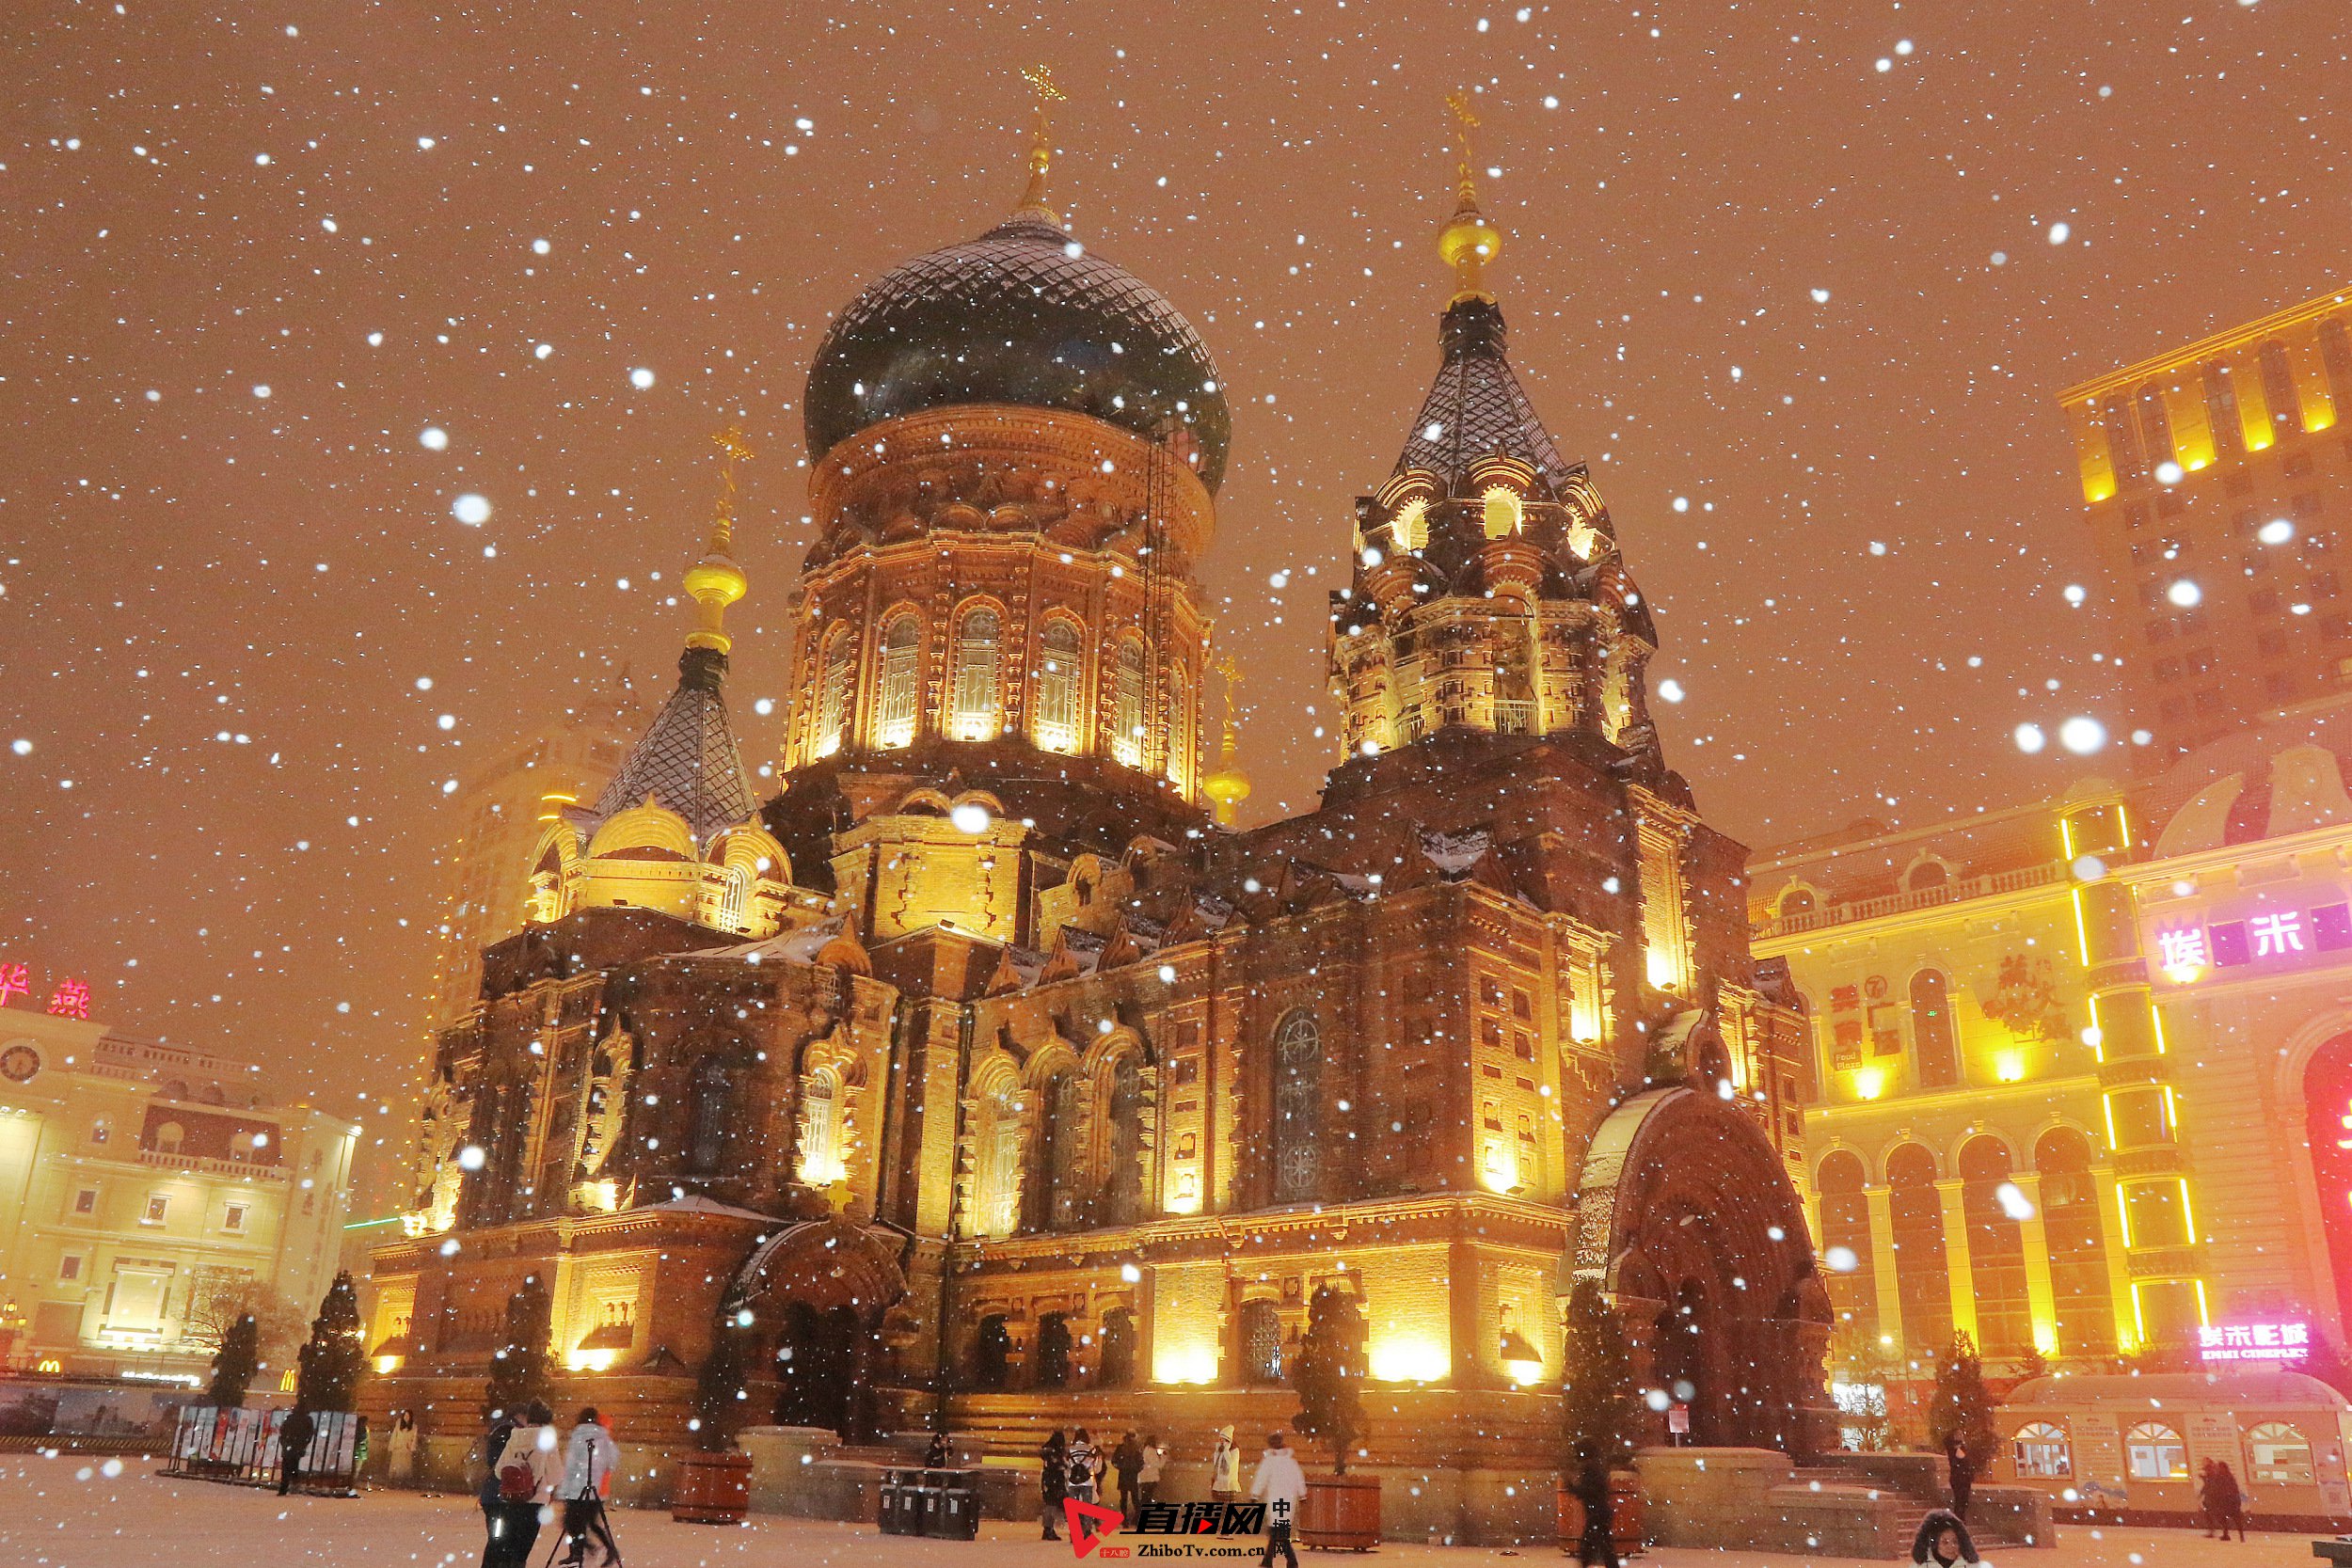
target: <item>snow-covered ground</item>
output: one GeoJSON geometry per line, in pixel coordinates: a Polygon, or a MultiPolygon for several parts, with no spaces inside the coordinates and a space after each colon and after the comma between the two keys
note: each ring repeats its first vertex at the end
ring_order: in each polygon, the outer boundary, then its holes
{"type": "MultiPolygon", "coordinates": [[[[278,1498],[273,1493],[155,1477],[150,1461],[124,1461],[113,1476],[93,1457],[11,1457],[0,1462],[0,1568],[343,1568],[347,1565],[471,1565],[480,1560],[480,1514],[469,1499],[378,1491],[355,1498],[278,1498]]],[[[930,1542],[881,1536],[873,1528],[762,1517],[742,1528],[678,1525],[659,1513],[620,1510],[613,1522],[629,1568],[852,1568],[882,1562],[942,1568],[1050,1568],[1073,1562],[1069,1546],[1041,1544],[1034,1527],[989,1524],[977,1544],[930,1542]]],[[[2307,1537],[2275,1534],[2225,1544],[2181,1530],[2106,1530],[2068,1528],[2054,1550],[2003,1554],[2001,1561],[2029,1568],[2276,1568],[2314,1562],[2307,1537]]],[[[1547,1564],[1560,1560],[1554,1552],[1389,1544],[1376,1557],[1387,1568],[1468,1568],[1510,1555],[1547,1564]]],[[[1660,1550],[1640,1560],[1649,1568],[1796,1568],[1803,1563],[1843,1564],[1852,1560],[1660,1550]]],[[[548,1529],[532,1557],[539,1568],[554,1544],[548,1529]]]]}

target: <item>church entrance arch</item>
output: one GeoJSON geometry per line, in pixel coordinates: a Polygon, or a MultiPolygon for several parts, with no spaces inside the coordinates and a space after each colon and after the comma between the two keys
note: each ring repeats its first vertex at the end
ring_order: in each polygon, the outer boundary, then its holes
{"type": "MultiPolygon", "coordinates": [[[[1637,1379],[1689,1408],[1690,1440],[1695,1444],[1773,1447],[1803,1456],[1815,1450],[1836,1431],[1823,1385],[1823,1360],[1833,1320],[1797,1196],[1763,1130],[1747,1112],[1715,1095],[1675,1086],[1647,1091],[1625,1102],[1603,1122],[1590,1147],[1580,1185],[1575,1270],[1603,1285],[1634,1339],[1637,1379]]],[[[1665,1421],[1657,1416],[1648,1441],[1663,1440],[1665,1421]]]]}
{"type": "Polygon", "coordinates": [[[722,1302],[721,1315],[739,1321],[746,1311],[776,1382],[774,1418],[779,1424],[824,1428],[857,1441],[871,1433],[876,1415],[873,1387],[887,1372],[883,1330],[888,1312],[907,1294],[895,1233],[868,1228],[835,1216],[786,1226],[761,1243],[739,1268],[722,1302]]]}

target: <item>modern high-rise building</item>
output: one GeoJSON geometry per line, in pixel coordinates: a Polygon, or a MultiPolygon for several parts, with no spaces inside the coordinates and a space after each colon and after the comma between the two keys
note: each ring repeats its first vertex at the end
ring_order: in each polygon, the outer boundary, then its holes
{"type": "Polygon", "coordinates": [[[2134,724],[2153,736],[2138,755],[2153,769],[2267,713],[2352,689],[2352,602],[2344,599],[2343,513],[2352,502],[2352,432],[2338,424],[2352,408],[2352,291],[2340,291],[2086,382],[2059,394],[2074,435],[2088,517],[2114,595],[2134,724]]]}
{"type": "Polygon", "coordinates": [[[454,804],[458,833],[449,852],[446,911],[434,934],[437,945],[428,1027],[437,1031],[468,1013],[479,991],[482,948],[521,929],[528,921],[529,864],[549,815],[600,791],[634,741],[641,721],[625,675],[604,700],[586,703],[551,722],[524,733],[462,775],[454,804]]]}

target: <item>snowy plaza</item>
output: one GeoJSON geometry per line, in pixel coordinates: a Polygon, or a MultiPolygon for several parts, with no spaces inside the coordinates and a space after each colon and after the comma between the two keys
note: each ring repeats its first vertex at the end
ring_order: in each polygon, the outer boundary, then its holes
{"type": "MultiPolygon", "coordinates": [[[[109,1478],[100,1458],[14,1456],[0,1464],[0,1562],[14,1568],[178,1568],[246,1561],[284,1568],[354,1564],[470,1565],[479,1560],[483,1535],[478,1509],[468,1498],[378,1490],[353,1498],[278,1497],[270,1492],[156,1477],[151,1461],[128,1460],[109,1478]]],[[[977,1544],[882,1537],[871,1527],[757,1516],[741,1528],[681,1525],[654,1511],[616,1511],[613,1525],[629,1568],[729,1568],[736,1564],[817,1568],[883,1561],[932,1568],[1045,1568],[1073,1560],[1068,1545],[1041,1543],[1033,1526],[987,1522],[977,1544]]],[[[1994,1553],[1987,1560],[2040,1568],[2274,1568],[2314,1561],[2307,1536],[2263,1532],[2226,1545],[2184,1529],[2067,1528],[2055,1549],[1994,1553]]],[[[1552,1550],[1436,1546],[1391,1542],[1378,1548],[1377,1560],[1391,1568],[1467,1568],[1514,1556],[1547,1564],[1558,1557],[1552,1550]]],[[[1633,1560],[1649,1568],[1794,1568],[1805,1563],[1842,1564],[1857,1560],[1659,1549],[1633,1560]]],[[[532,1562],[544,1563],[555,1543],[553,1530],[543,1531],[532,1562]]]]}

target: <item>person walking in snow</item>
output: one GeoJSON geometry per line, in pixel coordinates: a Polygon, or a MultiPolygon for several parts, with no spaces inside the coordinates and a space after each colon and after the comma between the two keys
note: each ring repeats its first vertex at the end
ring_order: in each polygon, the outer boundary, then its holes
{"type": "Polygon", "coordinates": [[[569,1544],[564,1561],[572,1568],[584,1564],[590,1532],[596,1534],[608,1564],[617,1564],[621,1558],[604,1512],[603,1494],[618,1457],[617,1444],[601,1423],[597,1410],[592,1407],[583,1409],[565,1444],[563,1473],[553,1497],[563,1504],[563,1528],[569,1544]]]}
{"type": "Polygon", "coordinates": [[[1271,1433],[1253,1476],[1250,1496],[1267,1506],[1267,1540],[1262,1558],[1262,1568],[1270,1568],[1278,1549],[1284,1555],[1288,1568],[1299,1568],[1293,1540],[1294,1516],[1306,1490],[1305,1478],[1295,1452],[1288,1448],[1283,1432],[1271,1433]]]}
{"type": "Polygon", "coordinates": [[[547,1405],[534,1402],[526,1409],[522,1421],[501,1429],[505,1434],[490,1461],[490,1476],[484,1485],[490,1524],[483,1568],[525,1568],[541,1527],[541,1506],[550,1501],[562,1476],[561,1439],[547,1405]]]}

